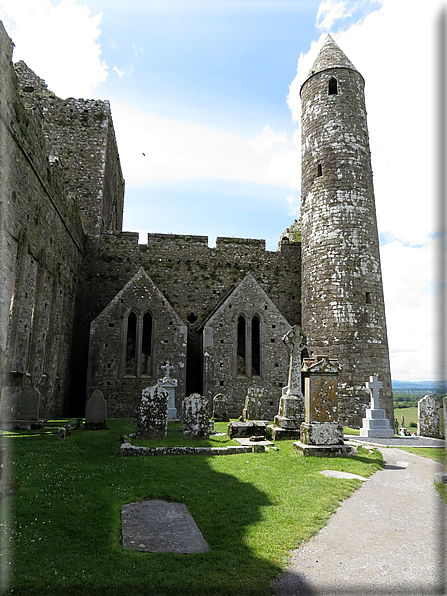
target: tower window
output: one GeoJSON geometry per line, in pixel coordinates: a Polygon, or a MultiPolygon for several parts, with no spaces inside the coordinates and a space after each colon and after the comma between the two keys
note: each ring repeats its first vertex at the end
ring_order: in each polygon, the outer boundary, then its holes
{"type": "Polygon", "coordinates": [[[338,94],[337,81],[334,77],[330,77],[332,78],[329,80],[328,94],[331,95],[336,95],[338,94]]]}
{"type": "Polygon", "coordinates": [[[365,300],[366,304],[371,304],[371,292],[366,292],[365,300]]]}
{"type": "Polygon", "coordinates": [[[323,176],[322,175],[322,165],[320,164],[318,164],[317,169],[317,177],[323,176]]]}

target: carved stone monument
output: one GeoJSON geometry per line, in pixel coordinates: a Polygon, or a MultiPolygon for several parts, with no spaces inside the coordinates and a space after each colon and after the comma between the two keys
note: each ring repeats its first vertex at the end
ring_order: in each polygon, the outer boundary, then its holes
{"type": "Polygon", "coordinates": [[[352,455],[352,448],[344,444],[343,437],[343,429],[338,420],[338,398],[337,375],[341,369],[337,360],[324,356],[317,356],[303,360],[302,370],[305,374],[305,420],[301,425],[301,440],[294,443],[294,450],[305,456],[320,456],[325,457],[340,456],[344,457],[352,455]]]}
{"type": "Polygon", "coordinates": [[[39,408],[40,402],[40,392],[35,388],[31,386],[31,377],[27,375],[24,381],[24,385],[21,393],[17,418],[14,424],[16,428],[21,430],[31,428],[35,429],[42,428],[43,424],[42,421],[38,421],[39,408]]]}
{"type": "Polygon", "coordinates": [[[439,437],[440,425],[440,406],[435,397],[431,395],[427,395],[418,402],[418,411],[417,434],[419,436],[431,437],[435,438],[439,437]]]}
{"type": "Polygon", "coordinates": [[[143,389],[138,411],[137,438],[142,439],[165,438],[167,434],[168,408],[168,402],[169,396],[167,390],[158,384],[143,389]]]}
{"type": "Polygon", "coordinates": [[[107,403],[101,391],[97,389],[93,391],[93,392],[90,398],[87,402],[86,408],[85,427],[86,430],[97,430],[106,429],[107,407],[107,403]]]}
{"type": "Polygon", "coordinates": [[[207,399],[199,394],[195,393],[184,399],[182,406],[183,430],[183,438],[200,438],[209,439],[209,404],[207,399]]]}
{"type": "Polygon", "coordinates": [[[215,422],[225,422],[229,421],[228,412],[228,400],[226,396],[219,392],[213,399],[213,415],[212,417],[215,422]]]}
{"type": "Polygon", "coordinates": [[[389,438],[394,436],[394,429],[390,427],[390,423],[385,414],[385,410],[379,408],[379,391],[382,387],[382,383],[378,381],[378,377],[375,375],[370,376],[370,381],[366,383],[366,388],[370,390],[371,401],[370,408],[366,409],[366,416],[362,421],[362,427],[360,430],[360,436],[364,437],[389,438]]]}
{"type": "Polygon", "coordinates": [[[242,416],[244,420],[262,420],[264,417],[264,396],[265,390],[262,388],[252,386],[248,387],[247,394],[245,401],[245,405],[242,416]]]}
{"type": "Polygon", "coordinates": [[[270,427],[272,431],[272,436],[274,441],[284,439],[300,439],[300,428],[301,424],[304,420],[304,397],[302,393],[301,382],[301,357],[302,351],[307,347],[307,339],[300,327],[296,325],[283,337],[283,341],[289,350],[290,354],[288,384],[281,398],[278,413],[274,420],[274,424],[270,427]]]}
{"type": "Polygon", "coordinates": [[[177,420],[177,411],[175,403],[175,390],[177,387],[177,380],[170,377],[170,372],[173,368],[168,360],[165,365],[160,367],[166,370],[166,373],[163,379],[158,380],[158,384],[165,389],[168,393],[168,420],[171,421],[177,420]]]}

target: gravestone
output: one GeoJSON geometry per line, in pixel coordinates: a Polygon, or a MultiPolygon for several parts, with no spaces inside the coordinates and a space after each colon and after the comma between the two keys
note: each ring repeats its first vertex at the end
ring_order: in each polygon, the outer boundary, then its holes
{"type": "Polygon", "coordinates": [[[62,427],[58,429],[58,433],[57,440],[60,441],[64,441],[66,437],[66,429],[63,427],[62,427]]]}
{"type": "Polygon", "coordinates": [[[172,421],[177,420],[177,411],[175,403],[175,390],[177,387],[177,380],[170,377],[170,372],[173,368],[168,360],[165,365],[160,367],[166,370],[166,374],[163,378],[158,381],[158,384],[165,389],[168,393],[168,420],[172,421]]]}
{"type": "Polygon", "coordinates": [[[107,409],[107,403],[101,391],[97,389],[93,391],[93,392],[90,398],[87,402],[86,408],[85,425],[85,430],[99,430],[106,429],[107,409]]]}
{"type": "Polygon", "coordinates": [[[265,390],[262,388],[252,386],[248,387],[247,394],[245,401],[245,405],[242,416],[244,420],[262,420],[264,417],[264,396],[265,390]]]}
{"type": "Polygon", "coordinates": [[[338,360],[323,356],[316,356],[312,358],[304,359],[302,369],[305,373],[305,419],[301,426],[300,432],[301,434],[300,441],[294,443],[294,450],[305,456],[321,456],[325,457],[340,456],[344,457],[352,455],[352,448],[344,444],[343,437],[343,428],[338,421],[338,395],[337,376],[340,370],[338,360]]]}
{"type": "Polygon", "coordinates": [[[18,419],[24,421],[24,420],[33,421],[37,421],[39,412],[40,392],[36,389],[30,386],[25,386],[22,391],[19,404],[20,403],[18,419]]]}
{"type": "Polygon", "coordinates": [[[207,399],[199,394],[193,393],[182,402],[183,434],[184,438],[200,438],[209,439],[209,404],[207,399]]]}
{"type": "Polygon", "coordinates": [[[209,548],[198,527],[185,505],[181,503],[169,502],[158,500],[154,500],[128,504],[122,507],[122,524],[123,548],[125,549],[149,552],[164,552],[181,554],[206,553],[209,548]]]}
{"type": "Polygon", "coordinates": [[[0,447],[0,493],[4,492],[8,485],[8,445],[3,443],[0,447]]]}
{"type": "Polygon", "coordinates": [[[271,427],[273,440],[290,439],[300,439],[300,428],[301,424],[304,420],[304,397],[302,393],[301,382],[301,356],[302,352],[307,346],[307,338],[298,325],[296,325],[283,337],[283,341],[289,350],[290,354],[289,367],[288,383],[287,387],[283,389],[283,394],[280,400],[278,415],[274,419],[274,423],[271,427]]]}
{"type": "Polygon", "coordinates": [[[366,409],[366,416],[362,421],[362,427],[360,430],[360,436],[364,437],[389,438],[394,436],[394,429],[390,427],[390,423],[385,414],[385,410],[379,408],[379,391],[382,387],[382,383],[378,381],[378,377],[375,375],[370,376],[370,381],[366,383],[366,387],[370,392],[371,401],[370,408],[366,409]]]}
{"type": "Polygon", "coordinates": [[[439,437],[440,415],[440,405],[433,395],[428,395],[418,401],[418,410],[417,433],[418,436],[431,437],[435,438],[439,437]]]}
{"type": "Polygon", "coordinates": [[[225,422],[229,421],[228,412],[228,400],[226,396],[219,392],[213,399],[213,415],[212,417],[215,422],[225,422]]]}
{"type": "Polygon", "coordinates": [[[168,406],[169,395],[166,389],[158,384],[148,387],[143,390],[139,406],[137,429],[137,438],[141,439],[164,438],[167,436],[168,406]]]}

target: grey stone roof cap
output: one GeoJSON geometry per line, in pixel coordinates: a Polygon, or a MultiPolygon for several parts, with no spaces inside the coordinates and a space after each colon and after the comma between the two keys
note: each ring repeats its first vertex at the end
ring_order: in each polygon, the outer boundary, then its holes
{"type": "Polygon", "coordinates": [[[358,72],[356,68],[334,41],[330,35],[328,34],[322,47],[316,59],[313,64],[308,76],[330,68],[348,68],[358,72]]]}

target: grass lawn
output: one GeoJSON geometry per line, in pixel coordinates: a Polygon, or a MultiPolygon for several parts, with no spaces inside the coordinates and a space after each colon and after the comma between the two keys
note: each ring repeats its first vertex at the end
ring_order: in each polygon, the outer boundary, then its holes
{"type": "Polygon", "coordinates": [[[119,457],[120,436],[132,431],[133,421],[109,420],[110,429],[103,431],[76,430],[63,442],[57,442],[55,434],[47,434],[1,438],[10,445],[10,479],[17,489],[2,501],[2,531],[1,568],[10,570],[8,592],[27,596],[45,594],[112,596],[198,596],[207,595],[236,596],[269,594],[271,580],[284,569],[288,561],[288,551],[318,532],[340,503],[361,485],[361,481],[329,478],[317,473],[324,469],[336,469],[367,476],[382,466],[381,454],[360,448],[359,455],[351,458],[305,458],[293,452],[292,441],[277,442],[279,450],[264,453],[209,457],[203,456],[119,457]],[[124,551],[121,545],[121,508],[123,504],[148,499],[160,499],[185,503],[209,545],[211,550],[206,554],[181,555],[124,551]]]}

